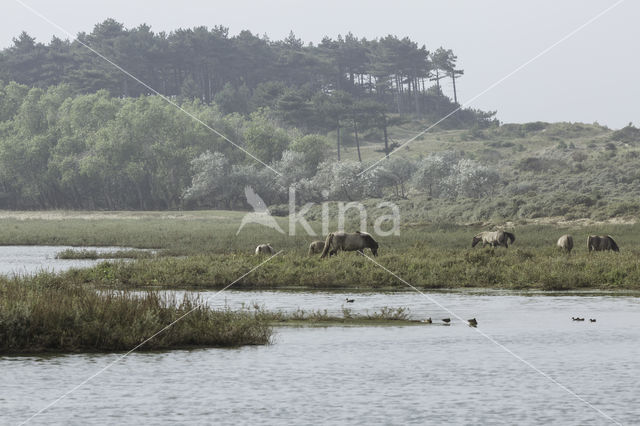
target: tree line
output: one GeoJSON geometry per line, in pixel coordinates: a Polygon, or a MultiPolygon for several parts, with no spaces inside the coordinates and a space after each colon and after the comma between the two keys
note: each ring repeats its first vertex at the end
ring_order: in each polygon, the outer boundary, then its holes
{"type": "Polygon", "coordinates": [[[222,26],[178,29],[169,33],[155,32],[147,25],[126,29],[123,24],[110,18],[96,25],[90,33],[80,33],[72,42],[55,37],[47,44],[39,43],[25,31],[13,39],[13,45],[0,52],[0,80],[17,82],[32,87],[44,88],[64,83],[69,85],[75,94],[90,93],[103,89],[116,97],[133,97],[152,94],[151,90],[135,81],[85,47],[91,47],[165,96],[197,99],[208,105],[216,101],[226,113],[237,112],[245,114],[264,106],[281,109],[289,118],[306,123],[307,114],[318,102],[311,102],[314,95],[343,91],[356,101],[365,99],[373,100],[383,106],[385,111],[398,114],[441,115],[455,108],[457,99],[452,102],[441,93],[441,79],[446,78],[455,81],[464,71],[457,69],[457,57],[452,50],[441,48],[431,51],[411,39],[389,35],[371,40],[357,37],[351,33],[335,38],[325,37],[319,44],[305,43],[292,33],[284,40],[272,41],[266,36],[257,36],[246,30],[230,37],[228,28],[222,26]]]}
{"type": "Polygon", "coordinates": [[[237,208],[245,206],[244,186],[252,186],[268,204],[286,202],[290,185],[298,189],[298,202],[332,199],[352,200],[391,193],[404,198],[410,186],[435,197],[482,196],[491,193],[500,180],[498,175],[479,164],[450,153],[429,156],[417,162],[394,156],[361,176],[367,166],[364,162],[331,158],[328,137],[283,124],[277,113],[267,107],[243,116],[237,113],[225,114],[217,104],[208,105],[198,100],[182,100],[181,108],[270,164],[280,175],[257,163],[235,147],[158,96],[116,97],[104,89],[90,94],[75,94],[71,86],[63,84],[43,88],[32,88],[13,82],[7,84],[0,82],[0,209],[172,209],[196,207],[237,208]]]}

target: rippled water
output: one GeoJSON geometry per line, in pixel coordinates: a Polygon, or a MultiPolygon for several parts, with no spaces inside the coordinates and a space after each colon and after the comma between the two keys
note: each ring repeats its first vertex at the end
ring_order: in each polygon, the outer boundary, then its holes
{"type": "Polygon", "coordinates": [[[112,252],[127,249],[120,247],[81,247],[59,246],[0,246],[0,275],[22,275],[33,274],[42,271],[57,272],[73,268],[89,267],[98,263],[103,260],[77,259],[56,259],[55,257],[58,253],[68,249],[81,250],[88,250],[95,251],[99,253],[112,252]]]}
{"type": "MultiPolygon", "coordinates": [[[[609,420],[480,334],[485,333],[619,422],[632,424],[640,422],[640,330],[640,300],[634,297],[592,296],[517,295],[503,293],[497,296],[462,293],[434,293],[433,297],[464,318],[475,317],[480,321],[478,330],[457,322],[450,326],[279,328],[273,345],[232,349],[210,349],[156,353],[133,353],[34,419],[32,424],[370,424],[610,424],[609,420]],[[597,323],[570,321],[575,315],[596,318],[597,323]]],[[[5,424],[19,423],[120,356],[111,354],[44,357],[1,357],[0,415],[5,424]]],[[[339,312],[347,295],[357,300],[348,306],[355,311],[373,310],[381,306],[409,306],[415,318],[451,316],[416,293],[382,294],[291,293],[269,292],[224,292],[209,303],[233,306],[255,302],[271,309],[326,308],[339,312]]]]}

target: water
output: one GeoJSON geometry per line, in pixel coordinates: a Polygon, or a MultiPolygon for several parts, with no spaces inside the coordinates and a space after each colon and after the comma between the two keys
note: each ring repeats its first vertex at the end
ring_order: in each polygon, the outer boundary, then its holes
{"type": "MultiPolygon", "coordinates": [[[[628,296],[523,295],[502,292],[491,295],[460,293],[431,293],[436,300],[464,318],[477,317],[479,324],[477,330],[455,320],[451,326],[434,325],[414,326],[302,328],[278,328],[273,345],[232,349],[210,349],[131,354],[37,417],[30,424],[378,424],[548,424],[591,425],[610,424],[611,421],[479,333],[485,333],[622,424],[640,423],[640,330],[640,299],[628,296]],[[572,316],[597,318],[597,323],[571,321],[572,316]]],[[[0,415],[4,424],[18,424],[122,355],[116,354],[77,354],[45,357],[1,357],[0,415]]],[[[270,309],[325,309],[339,313],[347,296],[356,298],[348,307],[360,313],[383,307],[409,306],[415,319],[431,316],[434,320],[452,316],[417,293],[369,294],[252,292],[225,292],[209,302],[236,307],[256,302],[270,309]]]]}
{"type": "Polygon", "coordinates": [[[104,260],[78,259],[55,259],[56,254],[67,249],[82,250],[91,250],[100,253],[112,252],[127,249],[120,247],[81,247],[59,246],[0,246],[0,275],[27,275],[34,274],[41,271],[58,272],[73,268],[80,268],[92,266],[104,260]]]}

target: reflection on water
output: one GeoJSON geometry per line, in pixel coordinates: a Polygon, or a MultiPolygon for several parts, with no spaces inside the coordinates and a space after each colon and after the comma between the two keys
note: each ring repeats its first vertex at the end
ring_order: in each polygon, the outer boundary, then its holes
{"type": "MultiPolygon", "coordinates": [[[[640,417],[639,394],[640,360],[640,301],[633,297],[524,296],[520,295],[485,296],[460,293],[433,294],[438,301],[464,317],[476,317],[480,323],[477,330],[458,322],[450,326],[279,328],[273,345],[232,349],[210,349],[156,353],[133,353],[38,417],[32,424],[184,424],[381,424],[558,424],[589,425],[610,424],[605,418],[479,334],[480,329],[618,421],[633,425],[640,417]],[[570,321],[572,316],[596,317],[596,323],[570,321]]],[[[3,384],[0,388],[0,411],[3,423],[17,424],[121,355],[97,354],[48,357],[0,357],[3,384]]],[[[225,292],[209,303],[233,306],[254,302],[271,309],[326,308],[339,312],[347,294],[328,293],[225,292]]],[[[356,300],[347,307],[357,310],[371,310],[381,306],[409,306],[416,317],[432,316],[434,320],[450,315],[416,293],[386,294],[348,294],[356,300]]]]}
{"type": "Polygon", "coordinates": [[[103,260],[77,259],[55,259],[56,254],[67,249],[95,251],[99,253],[113,252],[126,249],[121,247],[81,247],[59,246],[0,246],[0,275],[30,275],[41,271],[56,272],[63,271],[72,268],[76,268],[89,267],[98,263],[103,260]]]}

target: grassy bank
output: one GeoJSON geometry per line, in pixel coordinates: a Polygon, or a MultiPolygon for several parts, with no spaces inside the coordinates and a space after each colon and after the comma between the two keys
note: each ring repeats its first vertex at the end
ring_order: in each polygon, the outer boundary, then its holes
{"type": "Polygon", "coordinates": [[[175,323],[136,350],[159,350],[204,347],[236,347],[246,345],[261,345],[269,343],[273,334],[273,327],[292,326],[355,326],[418,325],[423,323],[410,319],[407,308],[383,308],[372,313],[355,314],[349,309],[344,308],[341,315],[331,315],[325,310],[309,311],[299,310],[292,312],[270,311],[257,307],[236,310],[212,310],[196,298],[187,295],[182,301],[160,295],[156,292],[99,291],[87,286],[80,286],[47,273],[28,278],[0,279],[0,354],[14,354],[127,351],[132,349],[170,324],[175,323]]]}
{"type": "Polygon", "coordinates": [[[87,259],[91,260],[104,259],[136,259],[149,258],[153,257],[153,253],[149,251],[133,250],[120,250],[112,252],[99,252],[96,250],[90,250],[82,249],[78,250],[74,249],[66,249],[56,254],[56,259],[64,259],[68,260],[77,259],[87,259]]]}
{"type": "Polygon", "coordinates": [[[421,321],[410,319],[409,309],[401,307],[394,308],[386,307],[382,307],[380,311],[368,312],[361,314],[354,314],[350,308],[343,308],[341,315],[335,315],[329,314],[327,310],[306,311],[299,309],[293,312],[256,310],[255,313],[258,317],[267,321],[276,326],[363,326],[386,325],[418,325],[425,324],[421,321]]]}
{"type": "MultiPolygon", "coordinates": [[[[284,252],[236,284],[234,288],[257,289],[324,289],[403,290],[407,286],[371,262],[353,253],[343,253],[329,260],[306,256],[308,244],[315,239],[299,229],[294,237],[256,225],[249,225],[235,235],[244,212],[200,211],[169,214],[149,212],[92,213],[72,212],[7,213],[0,220],[0,240],[5,244],[47,244],[115,246],[158,249],[157,254],[147,259],[144,251],[136,261],[109,260],[89,269],[68,272],[57,276],[48,276],[45,280],[114,289],[165,288],[222,288],[264,260],[252,254],[257,243],[270,242],[275,249],[284,252]]],[[[426,289],[472,287],[514,289],[568,290],[593,289],[611,290],[640,289],[640,272],[637,259],[640,254],[640,225],[590,222],[529,223],[523,222],[505,224],[516,236],[516,242],[508,249],[470,249],[473,234],[505,223],[462,225],[443,223],[403,223],[400,235],[379,238],[381,256],[375,260],[415,286],[426,289]],[[586,238],[588,234],[611,234],[621,248],[621,253],[587,253],[586,238]],[[562,254],[555,249],[556,238],[565,233],[573,234],[576,245],[571,255],[562,254]]],[[[78,249],[65,254],[70,257],[94,255],[78,249]]],[[[358,229],[353,222],[347,222],[347,229],[358,229]]],[[[320,223],[310,222],[312,227],[320,231],[320,223]]],[[[286,231],[286,220],[278,219],[286,231]]],[[[130,257],[130,251],[124,251],[121,256],[130,257]]]]}
{"type": "MultiPolygon", "coordinates": [[[[610,290],[640,289],[640,266],[637,261],[638,253],[631,252],[613,253],[580,253],[565,255],[553,249],[452,249],[440,250],[429,247],[378,256],[375,260],[418,288],[431,289],[471,287],[482,288],[555,290],[596,289],[610,290]]],[[[104,262],[91,269],[72,271],[61,275],[58,279],[79,284],[89,284],[110,288],[222,288],[263,260],[252,255],[203,255],[184,258],[163,258],[133,262],[104,262]]],[[[276,257],[234,285],[238,289],[337,289],[382,290],[409,290],[408,286],[370,261],[354,253],[346,253],[334,258],[322,260],[316,257],[285,253],[276,257]]]]}
{"type": "Polygon", "coordinates": [[[234,347],[244,345],[268,344],[273,331],[267,321],[249,313],[224,310],[214,311],[199,305],[197,299],[188,297],[180,301],[160,296],[154,292],[134,295],[128,292],[116,291],[97,292],[92,288],[62,282],[51,275],[43,274],[34,278],[4,279],[0,280],[0,353],[76,352],[117,351],[130,350],[189,311],[194,311],[143,345],[139,350],[153,350],[196,347],[234,347]]]}

